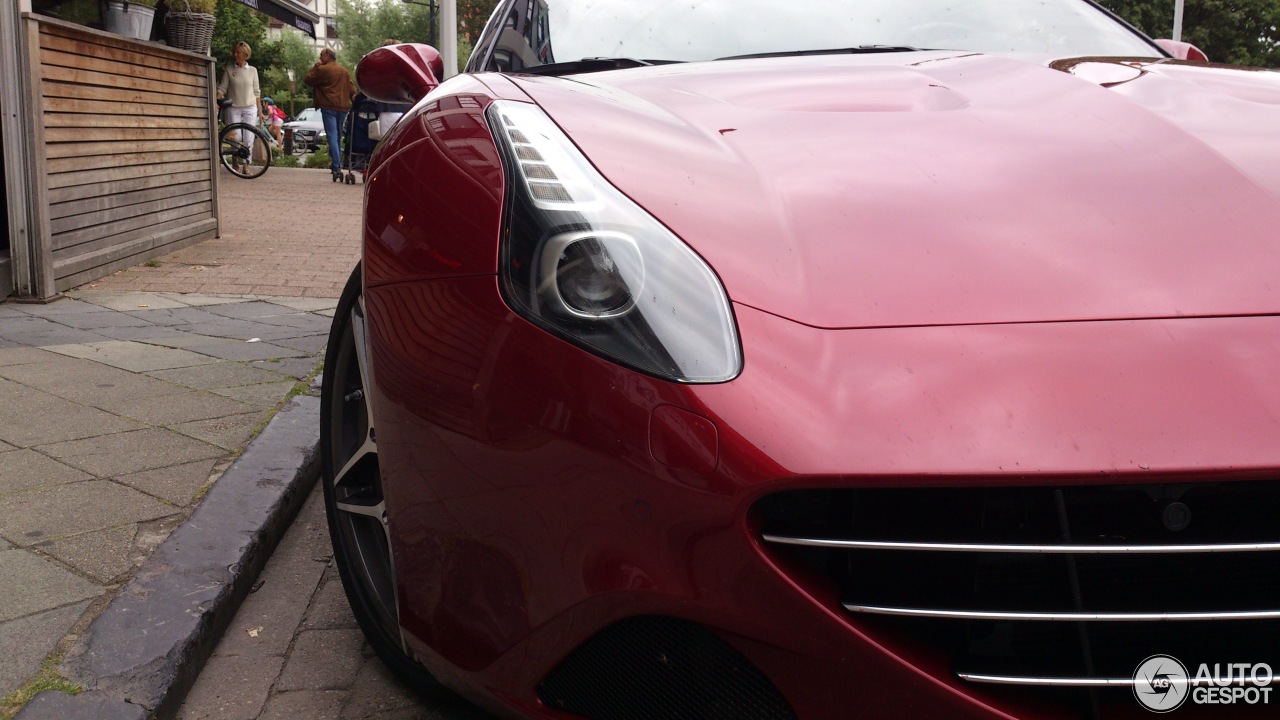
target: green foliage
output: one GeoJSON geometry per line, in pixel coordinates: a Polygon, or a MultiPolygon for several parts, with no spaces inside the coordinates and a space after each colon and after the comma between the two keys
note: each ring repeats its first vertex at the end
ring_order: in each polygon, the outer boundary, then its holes
{"type": "Polygon", "coordinates": [[[430,9],[424,5],[408,4],[392,0],[338,0],[336,18],[342,44],[337,56],[339,63],[351,70],[364,55],[382,45],[388,39],[437,45],[432,35],[430,9]]]}
{"type": "MultiPolygon", "coordinates": [[[[403,3],[396,0],[338,0],[336,20],[341,35],[342,47],[338,54],[339,63],[351,70],[364,55],[382,45],[387,39],[428,44],[438,48],[440,19],[437,12],[433,34],[431,8],[424,5],[403,3]]],[[[498,0],[457,0],[459,66],[464,64],[498,0]]]]}
{"type": "Polygon", "coordinates": [[[155,8],[158,3],[158,0],[126,0],[126,2],[139,5],[150,8],[155,8]]]}
{"type": "Polygon", "coordinates": [[[246,41],[254,51],[249,63],[260,69],[270,66],[270,52],[262,53],[266,35],[267,20],[265,16],[234,0],[218,0],[215,12],[216,20],[212,42],[211,53],[216,59],[219,72],[233,61],[232,50],[237,42],[246,41]]]}
{"type": "Polygon", "coordinates": [[[185,12],[211,14],[216,12],[217,4],[217,0],[165,0],[167,5],[172,12],[185,12]]]}
{"type": "Polygon", "coordinates": [[[332,161],[326,146],[322,146],[316,151],[305,156],[304,167],[309,168],[314,168],[329,169],[332,161]]]}
{"type": "Polygon", "coordinates": [[[278,40],[264,44],[264,56],[272,62],[268,65],[260,62],[254,64],[260,69],[260,82],[264,96],[272,97],[276,104],[290,114],[310,106],[312,102],[311,93],[302,80],[316,60],[318,53],[314,45],[299,32],[286,28],[278,40]],[[293,92],[290,91],[289,70],[294,72],[293,92]],[[290,99],[294,100],[292,113],[290,107],[290,99]]]}
{"type": "Polygon", "coordinates": [[[301,167],[301,161],[298,155],[282,154],[274,155],[272,163],[274,167],[279,167],[296,168],[301,167]]]}
{"type": "MultiPolygon", "coordinates": [[[[1251,66],[1280,67],[1280,0],[1186,0],[1184,10],[1183,39],[1205,51],[1211,61],[1251,66]]],[[[1174,0],[1100,0],[1100,4],[1116,13],[1152,37],[1171,38],[1173,24],[1174,0]]]]}

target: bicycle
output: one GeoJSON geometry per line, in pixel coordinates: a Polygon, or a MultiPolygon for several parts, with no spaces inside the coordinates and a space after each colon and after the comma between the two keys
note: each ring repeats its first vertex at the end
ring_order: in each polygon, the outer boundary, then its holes
{"type": "Polygon", "coordinates": [[[222,166],[235,176],[246,179],[255,179],[264,174],[271,166],[273,138],[270,134],[255,125],[244,123],[226,124],[223,119],[225,109],[230,106],[230,99],[218,100],[219,114],[219,160],[222,166]],[[256,141],[264,143],[265,161],[256,165],[253,161],[252,145],[247,134],[252,134],[256,141]]]}

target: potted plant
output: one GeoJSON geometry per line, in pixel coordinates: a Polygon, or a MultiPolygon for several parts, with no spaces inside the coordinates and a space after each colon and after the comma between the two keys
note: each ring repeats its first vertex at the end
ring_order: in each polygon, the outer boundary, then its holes
{"type": "Polygon", "coordinates": [[[214,33],[216,0],[166,0],[168,11],[165,17],[165,21],[169,44],[174,47],[206,55],[210,54],[212,37],[214,33]]]}
{"type": "Polygon", "coordinates": [[[108,0],[105,22],[106,29],[111,32],[140,40],[146,40],[150,39],[155,10],[158,0],[108,0]]]}

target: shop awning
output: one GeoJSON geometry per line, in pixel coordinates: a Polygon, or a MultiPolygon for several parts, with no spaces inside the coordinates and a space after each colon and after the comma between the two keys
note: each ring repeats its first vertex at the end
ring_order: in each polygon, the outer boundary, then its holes
{"type": "Polygon", "coordinates": [[[243,4],[300,30],[315,38],[316,34],[315,26],[319,21],[319,16],[313,11],[293,0],[236,0],[243,4]]]}

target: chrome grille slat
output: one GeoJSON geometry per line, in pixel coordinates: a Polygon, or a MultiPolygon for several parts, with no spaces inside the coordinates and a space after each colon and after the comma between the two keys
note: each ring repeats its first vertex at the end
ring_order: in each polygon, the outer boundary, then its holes
{"type": "MultiPolygon", "coordinates": [[[[957,676],[964,680],[977,683],[1024,686],[1101,688],[1106,687],[1132,687],[1139,683],[1137,678],[1077,678],[1012,676],[957,672],[957,676]]],[[[1170,679],[1171,683],[1185,685],[1189,687],[1202,687],[1215,686],[1224,687],[1259,686],[1251,679],[1233,677],[1221,683],[1214,678],[1204,678],[1170,679]]],[[[1276,684],[1280,679],[1273,678],[1270,684],[1276,684]]]]}
{"type": "Polygon", "coordinates": [[[845,603],[845,609],[857,613],[929,618],[992,621],[1102,622],[1172,622],[1255,620],[1280,619],[1280,610],[1209,612],[1165,613],[1039,612],[995,611],[973,611],[876,606],[845,603]]]}
{"type": "Polygon", "coordinates": [[[1019,554],[1189,554],[1212,553],[1280,552],[1280,543],[1253,543],[1197,545],[1020,545],[961,543],[935,543],[851,540],[794,537],[769,534],[764,534],[761,538],[770,543],[808,547],[855,550],[884,550],[942,552],[965,552],[1019,554]]]}

